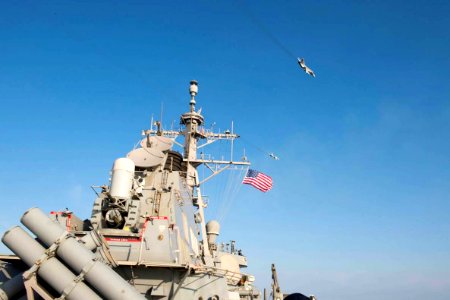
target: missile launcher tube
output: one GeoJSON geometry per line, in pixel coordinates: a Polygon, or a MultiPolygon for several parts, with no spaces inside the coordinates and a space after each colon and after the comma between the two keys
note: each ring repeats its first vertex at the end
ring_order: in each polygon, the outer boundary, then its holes
{"type": "MultiPolygon", "coordinates": [[[[99,292],[104,298],[111,299],[127,299],[131,300],[138,299],[146,299],[136,289],[108,266],[102,262],[97,260],[95,254],[86,248],[73,236],[68,236],[59,241],[59,245],[56,251],[56,255],[77,273],[81,272],[85,273],[85,280],[99,292]]],[[[32,208],[25,213],[20,221],[45,244],[49,247],[64,235],[65,231],[59,224],[54,222],[43,212],[38,208],[32,208]]]]}
{"type": "Polygon", "coordinates": [[[98,247],[101,246],[101,241],[100,241],[98,236],[96,235],[94,231],[89,231],[86,235],[81,238],[80,239],[80,240],[84,247],[92,251],[98,247]]]}
{"type": "MultiPolygon", "coordinates": [[[[73,285],[72,289],[65,298],[70,300],[73,299],[98,300],[102,299],[83,282],[77,282],[76,277],[78,277],[74,274],[55,257],[52,257],[41,261],[37,270],[37,274],[53,288],[57,293],[62,294],[73,285]]],[[[21,258],[24,263],[31,267],[38,261],[41,260],[46,251],[46,249],[42,246],[20,227],[16,226],[6,232],[2,238],[2,242],[19,257],[21,258]]]]}

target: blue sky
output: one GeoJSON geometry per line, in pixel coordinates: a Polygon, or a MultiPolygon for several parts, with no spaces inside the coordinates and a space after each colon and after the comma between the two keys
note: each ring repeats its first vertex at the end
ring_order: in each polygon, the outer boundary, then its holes
{"type": "MultiPolygon", "coordinates": [[[[203,188],[210,197],[209,217],[223,215],[221,240],[235,239],[249,259],[249,272],[255,273],[260,288],[270,285],[270,263],[276,263],[282,287],[287,292],[315,293],[319,299],[450,299],[450,160],[448,156],[450,149],[450,4],[443,1],[272,1],[244,2],[252,14],[291,52],[305,59],[318,77],[310,78],[300,70],[294,58],[288,55],[246,13],[240,1],[159,2],[135,1],[25,1],[0,4],[0,156],[1,232],[18,223],[22,213],[31,206],[39,206],[47,211],[69,207],[84,219],[89,216],[94,195],[88,186],[107,183],[109,170],[115,158],[125,155],[139,139],[141,129],[148,128],[151,115],[159,116],[163,105],[163,121],[167,129],[187,108],[189,79],[199,80],[198,107],[202,107],[208,125],[216,121],[216,128],[227,129],[233,119],[236,131],[243,136],[236,149],[236,157],[245,149],[255,168],[273,176],[275,188],[266,195],[247,186],[236,186],[236,173],[229,172],[203,188]],[[237,190],[227,214],[220,211],[227,183],[237,190]],[[276,153],[281,159],[273,161],[263,151],[276,153]]],[[[219,144],[211,150],[227,150],[226,145],[219,144]]]]}

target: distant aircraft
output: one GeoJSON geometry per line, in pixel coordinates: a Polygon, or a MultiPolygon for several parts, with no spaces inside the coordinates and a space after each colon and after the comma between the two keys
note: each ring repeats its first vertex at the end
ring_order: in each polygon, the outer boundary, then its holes
{"type": "Polygon", "coordinates": [[[296,58],[298,59],[298,63],[301,68],[308,74],[314,77],[315,77],[315,75],[313,71],[313,70],[306,66],[303,58],[296,58]]]}
{"type": "Polygon", "coordinates": [[[279,160],[279,156],[278,158],[274,153],[269,153],[269,156],[275,160],[279,160]]]}

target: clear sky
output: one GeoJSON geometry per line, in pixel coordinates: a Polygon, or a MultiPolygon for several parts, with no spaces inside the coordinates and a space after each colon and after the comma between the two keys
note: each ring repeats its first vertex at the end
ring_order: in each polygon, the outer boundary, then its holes
{"type": "Polygon", "coordinates": [[[109,170],[115,158],[125,155],[140,138],[140,130],[149,127],[151,115],[159,116],[163,105],[163,122],[166,128],[187,108],[189,79],[199,80],[198,107],[203,107],[206,123],[222,129],[229,128],[233,119],[236,132],[243,136],[236,149],[236,157],[244,147],[254,168],[272,176],[275,182],[273,190],[265,194],[248,186],[225,188],[228,181],[237,183],[235,170],[203,188],[210,198],[209,218],[222,217],[222,241],[234,239],[249,259],[249,272],[255,273],[258,287],[268,287],[270,280],[270,263],[276,263],[282,290],[317,295],[319,300],[425,299],[450,300],[450,1],[249,1],[245,3],[234,1],[95,1],[3,1],[0,5],[0,190],[1,199],[0,232],[18,223],[20,216],[29,207],[38,206],[47,211],[69,208],[85,219],[89,216],[94,194],[88,187],[107,183],[109,170]],[[273,37],[292,53],[306,59],[306,63],[316,72],[317,78],[308,77],[273,37]],[[236,194],[227,210],[223,190],[236,194]],[[281,159],[275,162],[264,152],[274,152],[281,159]]]}

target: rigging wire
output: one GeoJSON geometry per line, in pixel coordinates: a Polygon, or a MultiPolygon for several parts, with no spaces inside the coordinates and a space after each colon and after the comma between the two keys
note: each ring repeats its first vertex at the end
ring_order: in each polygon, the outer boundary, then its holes
{"type": "Polygon", "coordinates": [[[232,191],[232,196],[228,205],[225,209],[224,213],[223,211],[222,222],[223,222],[228,215],[231,207],[232,207],[243,185],[242,183],[243,175],[247,173],[248,167],[246,168],[241,168],[239,174],[236,178],[237,178],[237,182],[235,183],[233,193],[232,191]]]}
{"type": "Polygon", "coordinates": [[[224,202],[224,206],[222,212],[221,211],[220,222],[222,222],[223,221],[226,215],[229,210],[229,208],[234,201],[235,194],[234,196],[233,192],[237,183],[237,177],[233,176],[235,172],[235,170],[230,170],[229,174],[229,183],[226,197],[226,201],[224,202]]]}
{"type": "Polygon", "coordinates": [[[230,175],[236,171],[239,171],[239,173],[229,177],[229,184],[230,188],[228,194],[226,198],[223,202],[221,206],[220,214],[218,218],[219,223],[223,223],[235,201],[241,189],[242,185],[242,179],[244,175],[247,171],[249,167],[240,167],[242,168],[230,170],[230,175]]]}
{"type": "MultiPolygon", "coordinates": [[[[205,192],[207,188],[208,194],[209,201],[208,206],[209,216],[214,219],[217,219],[218,214],[221,209],[221,206],[224,199],[223,199],[225,192],[226,185],[224,181],[225,172],[220,175],[216,180],[211,180],[201,186],[205,192]]],[[[218,143],[213,146],[218,148],[218,153],[222,153],[224,149],[224,146],[219,140],[218,143]]],[[[207,171],[211,171],[210,169],[206,170],[208,168],[204,165],[202,165],[203,172],[207,171]]],[[[214,156],[209,158],[214,159],[214,156]]]]}
{"type": "Polygon", "coordinates": [[[231,195],[230,193],[231,189],[231,180],[232,170],[227,170],[227,178],[224,190],[222,194],[220,194],[220,204],[219,209],[217,213],[217,218],[219,223],[222,218],[222,216],[226,206],[227,206],[229,201],[230,201],[231,195]]]}

